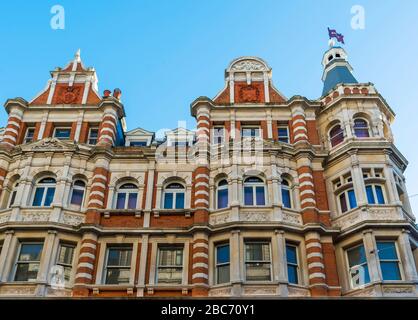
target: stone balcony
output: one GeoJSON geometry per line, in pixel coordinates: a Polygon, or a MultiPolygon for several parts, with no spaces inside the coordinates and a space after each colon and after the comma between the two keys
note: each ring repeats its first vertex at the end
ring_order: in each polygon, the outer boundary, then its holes
{"type": "Polygon", "coordinates": [[[212,211],[209,217],[209,223],[213,226],[218,226],[237,222],[244,223],[248,222],[257,223],[281,223],[296,226],[302,226],[302,218],[301,214],[294,210],[285,209],[278,207],[269,207],[238,207],[228,208],[220,210],[212,211]]]}
{"type": "Polygon", "coordinates": [[[35,224],[54,223],[63,224],[69,226],[77,226],[85,221],[85,214],[81,212],[68,209],[64,209],[59,207],[36,207],[18,208],[17,207],[0,211],[0,224],[9,223],[31,223],[35,224]]]}
{"type": "Polygon", "coordinates": [[[352,210],[346,213],[335,218],[331,222],[333,227],[337,227],[341,229],[341,231],[345,231],[363,223],[371,222],[376,223],[409,223],[413,222],[412,218],[398,206],[390,205],[376,205],[372,206],[368,205],[365,205],[352,210]]]}

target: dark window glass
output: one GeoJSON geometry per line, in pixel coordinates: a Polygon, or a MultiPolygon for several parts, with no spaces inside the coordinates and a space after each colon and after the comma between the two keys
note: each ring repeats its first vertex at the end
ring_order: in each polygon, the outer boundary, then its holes
{"type": "Polygon", "coordinates": [[[228,189],[220,189],[222,190],[218,190],[218,209],[225,208],[228,206],[228,189]]]}
{"type": "Polygon", "coordinates": [[[377,185],[376,184],[375,188],[378,204],[385,204],[384,196],[383,195],[383,190],[381,186],[377,185]]]}
{"type": "Polygon", "coordinates": [[[244,187],[244,204],[247,205],[253,205],[253,188],[251,187],[244,187]]]}
{"type": "Polygon", "coordinates": [[[353,189],[352,189],[348,191],[348,195],[350,207],[352,209],[357,207],[357,205],[355,193],[353,189]]]}
{"type": "Polygon", "coordinates": [[[66,140],[70,139],[71,129],[69,128],[56,128],[54,133],[54,137],[58,139],[66,140]]]}
{"type": "Polygon", "coordinates": [[[297,247],[292,245],[286,245],[286,253],[287,263],[288,279],[289,283],[296,284],[298,284],[298,268],[297,251],[297,247]]]}
{"type": "Polygon", "coordinates": [[[230,282],[230,249],[229,244],[221,244],[223,245],[218,245],[216,248],[216,281],[218,284],[230,282]]]}
{"type": "Polygon", "coordinates": [[[43,244],[39,243],[22,243],[20,247],[20,251],[16,263],[16,269],[15,274],[14,281],[34,281],[37,279],[39,268],[41,255],[43,247],[43,244]]]}
{"type": "Polygon", "coordinates": [[[130,277],[130,267],[131,263],[132,247],[112,247],[108,249],[107,263],[106,266],[106,284],[124,284],[129,283],[130,277]]]}
{"type": "Polygon", "coordinates": [[[333,147],[343,142],[344,138],[344,133],[340,125],[337,125],[333,127],[330,132],[330,138],[331,144],[333,147]]]}
{"type": "Polygon", "coordinates": [[[91,128],[89,131],[89,137],[88,144],[92,145],[96,145],[97,144],[98,134],[98,129],[96,128],[91,128]]]}
{"type": "Polygon", "coordinates": [[[246,281],[271,281],[271,276],[270,243],[260,242],[245,243],[245,255],[246,277],[246,281]]]}
{"type": "Polygon", "coordinates": [[[184,193],[177,193],[176,196],[176,207],[174,208],[179,209],[184,209],[184,193]]]}
{"type": "Polygon", "coordinates": [[[256,204],[257,206],[261,205],[265,205],[265,197],[264,186],[257,186],[256,189],[256,204]]]}
{"type": "Polygon", "coordinates": [[[356,136],[356,137],[360,138],[369,137],[369,130],[367,121],[366,121],[363,119],[355,119],[354,122],[354,132],[356,136]]]}
{"type": "Polygon", "coordinates": [[[280,142],[289,143],[289,138],[288,127],[279,127],[278,130],[278,139],[280,142]]]}
{"type": "Polygon", "coordinates": [[[399,262],[395,242],[388,242],[384,241],[379,242],[378,240],[377,245],[378,253],[383,280],[401,280],[401,275],[399,267],[399,262]]]}
{"type": "Polygon", "coordinates": [[[347,254],[349,266],[350,272],[349,270],[351,282],[353,287],[357,287],[366,284],[370,282],[370,278],[369,273],[365,250],[363,245],[358,246],[351,249],[347,250],[347,254]]]}
{"type": "Polygon", "coordinates": [[[183,248],[175,247],[164,247],[159,249],[158,264],[157,283],[168,283],[179,284],[182,282],[183,260],[183,248]]]}
{"type": "Polygon", "coordinates": [[[144,147],[142,146],[147,146],[147,141],[130,141],[130,146],[139,146],[144,147]]]}
{"type": "Polygon", "coordinates": [[[173,207],[173,193],[165,193],[164,202],[164,209],[172,209],[173,207]]]}
{"type": "Polygon", "coordinates": [[[366,193],[369,205],[370,204],[375,204],[375,198],[373,193],[373,189],[371,185],[367,185],[369,186],[366,186],[366,193]]]}

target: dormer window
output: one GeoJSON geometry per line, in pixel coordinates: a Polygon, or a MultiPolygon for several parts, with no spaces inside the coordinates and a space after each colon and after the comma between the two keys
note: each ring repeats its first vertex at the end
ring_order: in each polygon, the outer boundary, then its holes
{"type": "Polygon", "coordinates": [[[71,128],[62,127],[58,127],[54,129],[54,133],[53,137],[58,139],[61,140],[69,140],[70,138],[71,132],[71,128]]]}
{"type": "Polygon", "coordinates": [[[129,146],[138,147],[142,147],[147,146],[147,141],[141,141],[137,140],[139,141],[130,141],[129,146]]]}
{"type": "Polygon", "coordinates": [[[26,132],[24,140],[23,144],[24,143],[29,143],[33,141],[34,140],[35,128],[33,127],[28,127],[26,131],[26,132]]]}

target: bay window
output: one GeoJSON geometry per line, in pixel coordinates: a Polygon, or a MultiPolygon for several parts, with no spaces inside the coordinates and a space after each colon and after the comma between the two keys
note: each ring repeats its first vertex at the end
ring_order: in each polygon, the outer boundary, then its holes
{"type": "Polygon", "coordinates": [[[288,208],[292,208],[292,201],[290,184],[288,180],[284,179],[283,179],[281,183],[281,187],[282,203],[283,207],[288,208]]]}
{"type": "Polygon", "coordinates": [[[385,204],[385,199],[384,195],[383,186],[376,184],[367,184],[366,187],[366,192],[368,203],[369,204],[385,204]]]}
{"type": "Polygon", "coordinates": [[[218,183],[217,192],[217,208],[220,209],[228,207],[228,183],[226,180],[222,180],[218,183]]]}
{"type": "Polygon", "coordinates": [[[288,279],[289,283],[294,284],[299,284],[299,274],[298,253],[298,247],[295,245],[290,244],[286,244],[286,251],[287,267],[288,279]]]}
{"type": "Polygon", "coordinates": [[[360,244],[347,250],[346,252],[347,256],[349,271],[349,275],[350,281],[352,288],[356,288],[360,286],[364,285],[370,282],[369,270],[365,250],[364,245],[360,244]]]}
{"type": "Polygon", "coordinates": [[[395,241],[377,241],[377,247],[379,260],[380,264],[380,268],[382,273],[382,280],[402,280],[399,264],[400,264],[399,258],[395,241]]]}
{"type": "Polygon", "coordinates": [[[355,119],[354,120],[354,133],[357,138],[362,138],[369,137],[370,135],[369,130],[369,126],[367,121],[361,118],[357,118],[355,119]]]}
{"type": "Polygon", "coordinates": [[[331,129],[329,133],[329,137],[331,144],[332,147],[334,147],[340,144],[344,141],[344,132],[340,125],[336,125],[331,129]]]}

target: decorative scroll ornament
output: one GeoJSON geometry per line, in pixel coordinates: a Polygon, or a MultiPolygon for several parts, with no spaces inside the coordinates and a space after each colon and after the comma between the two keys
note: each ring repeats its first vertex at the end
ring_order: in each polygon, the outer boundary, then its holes
{"type": "Polygon", "coordinates": [[[244,60],[234,64],[231,68],[232,71],[267,71],[267,68],[261,63],[257,61],[253,60],[244,60]]]}

